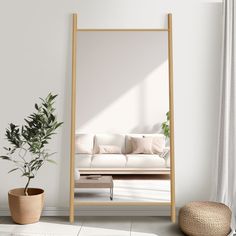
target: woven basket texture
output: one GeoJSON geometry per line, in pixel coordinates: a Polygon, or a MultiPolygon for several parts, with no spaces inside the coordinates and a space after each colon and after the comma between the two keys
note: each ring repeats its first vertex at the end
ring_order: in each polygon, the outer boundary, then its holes
{"type": "Polygon", "coordinates": [[[179,214],[179,226],[182,231],[186,234],[190,236],[226,236],[230,233],[231,214],[231,210],[225,205],[221,203],[213,202],[206,202],[208,201],[202,202],[190,202],[180,209],[179,214]]]}

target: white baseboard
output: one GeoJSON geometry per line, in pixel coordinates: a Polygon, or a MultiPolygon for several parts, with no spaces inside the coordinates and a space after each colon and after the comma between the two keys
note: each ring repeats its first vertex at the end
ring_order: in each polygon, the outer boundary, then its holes
{"type": "MultiPolygon", "coordinates": [[[[148,207],[148,206],[140,208],[141,207],[103,207],[99,206],[101,207],[84,207],[76,208],[75,211],[75,215],[78,216],[170,216],[170,208],[168,207],[148,207]]],[[[45,207],[42,214],[44,216],[69,216],[69,208],[63,207],[45,207]]],[[[9,209],[7,208],[0,208],[0,216],[9,216],[10,214],[9,209]]]]}

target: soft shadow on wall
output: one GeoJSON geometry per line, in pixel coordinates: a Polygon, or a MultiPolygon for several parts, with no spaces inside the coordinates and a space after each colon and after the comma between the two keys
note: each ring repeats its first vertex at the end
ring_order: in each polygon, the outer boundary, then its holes
{"type": "Polygon", "coordinates": [[[165,115],[169,108],[168,79],[168,36],[167,32],[78,32],[77,60],[77,109],[76,116],[77,132],[86,132],[90,133],[99,132],[123,132],[146,133],[158,132],[160,129],[160,124],[166,119],[165,115]]]}

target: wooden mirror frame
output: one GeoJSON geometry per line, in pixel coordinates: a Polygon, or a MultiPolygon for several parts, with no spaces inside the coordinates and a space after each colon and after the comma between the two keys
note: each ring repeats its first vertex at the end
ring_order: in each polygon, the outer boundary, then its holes
{"type": "Polygon", "coordinates": [[[139,29],[128,29],[108,28],[102,29],[100,28],[96,29],[84,28],[78,29],[77,24],[77,14],[73,14],[72,37],[72,84],[71,93],[72,91],[71,100],[71,125],[70,148],[70,222],[73,223],[74,221],[74,209],[75,205],[86,206],[109,206],[113,205],[118,206],[170,206],[171,214],[171,221],[174,223],[176,220],[175,197],[175,174],[174,151],[174,108],[173,85],[173,54],[172,31],[172,14],[167,14],[168,20],[168,28],[139,29]],[[168,59],[169,81],[169,100],[170,122],[170,176],[171,198],[171,202],[93,202],[89,201],[85,202],[75,202],[74,195],[74,179],[75,157],[75,138],[76,116],[76,61],[77,39],[77,31],[141,31],[164,31],[168,32],[168,59]]]}

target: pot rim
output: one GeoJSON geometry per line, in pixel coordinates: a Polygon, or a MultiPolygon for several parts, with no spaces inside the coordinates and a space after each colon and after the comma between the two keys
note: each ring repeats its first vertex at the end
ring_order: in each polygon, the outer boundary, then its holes
{"type": "Polygon", "coordinates": [[[18,190],[24,190],[24,188],[15,188],[13,189],[12,189],[8,191],[8,195],[16,196],[19,197],[17,196],[24,197],[28,197],[35,196],[39,195],[44,194],[44,189],[38,188],[29,188],[27,189],[35,190],[39,190],[40,192],[36,194],[28,195],[23,195],[17,194],[11,191],[18,190]]]}

